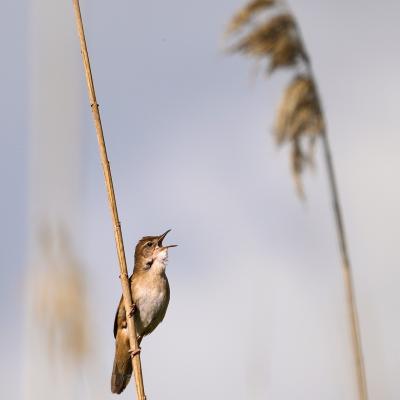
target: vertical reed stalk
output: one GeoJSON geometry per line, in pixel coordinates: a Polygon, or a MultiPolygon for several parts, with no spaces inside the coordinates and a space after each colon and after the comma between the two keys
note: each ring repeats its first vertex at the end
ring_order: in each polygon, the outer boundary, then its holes
{"type": "Polygon", "coordinates": [[[129,335],[130,346],[132,350],[132,364],[135,377],[137,399],[142,400],[146,399],[144,388],[139,348],[137,340],[136,330],[134,319],[130,313],[133,306],[132,296],[129,281],[121,227],[119,219],[110,166],[107,154],[98,104],[96,99],[95,90],[90,64],[79,3],[79,0],[73,0],[73,4],[80,43],[83,62],[88,90],[89,99],[95,126],[107,193],[114,228],[114,232],[120,269],[120,274],[123,296],[129,335]]]}
{"type": "MultiPolygon", "coordinates": [[[[330,143],[325,126],[321,132],[321,136],[324,152],[324,156],[331,197],[332,207],[335,223],[336,232],[342,266],[343,280],[346,298],[347,309],[352,339],[352,346],[355,365],[355,370],[357,377],[357,387],[359,400],[368,400],[367,384],[361,338],[359,321],[353,279],[353,275],[349,256],[348,247],[345,231],[342,209],[339,197],[337,182],[330,143]]],[[[308,57],[307,66],[308,74],[312,77],[318,102],[323,114],[322,103],[310,59],[308,57]]],[[[297,28],[300,39],[303,43],[303,39],[299,28],[297,28]]]]}
{"type": "Polygon", "coordinates": [[[335,220],[337,237],[339,244],[342,266],[343,277],[352,337],[353,350],[355,362],[355,366],[357,375],[357,381],[359,400],[368,400],[367,386],[364,361],[356,302],[355,297],[352,272],[349,258],[346,238],[344,230],[341,207],[339,199],[334,169],[328,137],[325,131],[321,133],[325,157],[326,166],[331,194],[333,211],[335,220]]]}

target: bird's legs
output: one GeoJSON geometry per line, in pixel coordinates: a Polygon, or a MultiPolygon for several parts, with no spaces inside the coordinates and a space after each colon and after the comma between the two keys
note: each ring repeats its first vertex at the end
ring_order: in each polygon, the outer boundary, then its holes
{"type": "Polygon", "coordinates": [[[133,358],[137,355],[141,353],[141,348],[139,347],[136,349],[130,349],[129,351],[131,358],[133,358]]]}
{"type": "MultiPolygon", "coordinates": [[[[137,338],[138,348],[134,349],[130,349],[129,351],[131,358],[133,358],[138,354],[140,354],[141,350],[140,344],[143,336],[137,335],[137,338]]],[[[136,311],[136,307],[135,303],[133,303],[129,312],[128,315],[131,319],[133,317],[136,311]]]]}
{"type": "Polygon", "coordinates": [[[137,339],[138,347],[137,349],[130,349],[129,351],[131,358],[134,358],[136,355],[141,353],[141,348],[140,346],[143,336],[137,335],[137,339]]]}

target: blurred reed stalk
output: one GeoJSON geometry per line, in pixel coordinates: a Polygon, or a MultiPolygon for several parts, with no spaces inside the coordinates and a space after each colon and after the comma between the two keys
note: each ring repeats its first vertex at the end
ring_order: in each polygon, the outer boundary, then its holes
{"type": "Polygon", "coordinates": [[[120,276],[127,322],[132,359],[132,365],[135,377],[136,391],[138,400],[146,400],[144,389],[140,355],[140,351],[137,340],[136,328],[131,310],[133,310],[133,304],[131,291],[129,281],[121,227],[118,215],[117,206],[113,185],[112,176],[105,143],[100,115],[99,108],[96,98],[94,84],[92,76],[89,57],[85,37],[82,18],[79,4],[79,0],[73,0],[73,3],[76,19],[77,28],[80,41],[81,50],[88,90],[89,99],[95,126],[106,187],[111,214],[114,227],[115,240],[120,268],[120,276]]]}
{"type": "Polygon", "coordinates": [[[299,196],[304,197],[301,175],[305,167],[312,165],[314,145],[319,136],[322,141],[336,227],[337,236],[342,263],[345,290],[351,330],[359,399],[368,400],[367,387],[359,326],[352,275],[341,207],[339,199],[331,149],[328,138],[320,96],[310,61],[299,28],[293,15],[284,1],[274,0],[252,0],[231,19],[226,32],[228,36],[236,36],[234,44],[229,47],[229,51],[241,53],[259,60],[270,59],[267,70],[270,75],[276,70],[291,67],[294,71],[294,76],[283,94],[276,116],[274,132],[278,145],[289,143],[291,147],[291,168],[299,196]],[[310,142],[308,151],[304,150],[304,140],[310,142]]]}

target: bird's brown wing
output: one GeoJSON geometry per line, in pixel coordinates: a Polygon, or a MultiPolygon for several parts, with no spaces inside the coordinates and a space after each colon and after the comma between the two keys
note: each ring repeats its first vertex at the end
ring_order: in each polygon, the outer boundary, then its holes
{"type": "MultiPolygon", "coordinates": [[[[116,338],[117,333],[117,329],[122,327],[126,327],[127,322],[126,321],[126,316],[123,298],[123,296],[121,296],[120,300],[116,313],[114,321],[114,328],[113,330],[114,334],[114,338],[116,338]]],[[[133,278],[133,273],[129,278],[129,279],[130,284],[133,278]]]]}
{"type": "Polygon", "coordinates": [[[117,334],[118,327],[121,328],[122,326],[126,326],[126,317],[125,308],[123,302],[123,298],[122,295],[115,315],[114,326],[113,333],[114,331],[114,338],[116,338],[117,334]]]}

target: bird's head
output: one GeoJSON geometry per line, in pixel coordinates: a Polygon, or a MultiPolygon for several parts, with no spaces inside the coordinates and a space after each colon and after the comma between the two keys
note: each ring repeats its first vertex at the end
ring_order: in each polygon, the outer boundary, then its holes
{"type": "Polygon", "coordinates": [[[135,250],[135,270],[151,270],[153,266],[164,269],[166,264],[168,253],[168,249],[172,247],[176,247],[178,245],[172,245],[164,246],[163,241],[166,236],[171,230],[167,230],[166,232],[161,235],[157,236],[146,236],[139,240],[135,250]]]}

